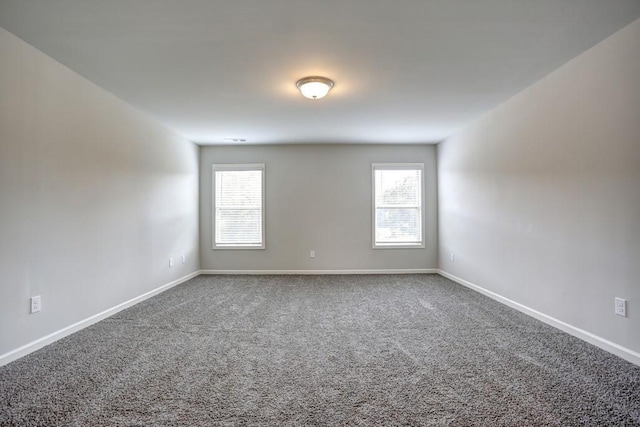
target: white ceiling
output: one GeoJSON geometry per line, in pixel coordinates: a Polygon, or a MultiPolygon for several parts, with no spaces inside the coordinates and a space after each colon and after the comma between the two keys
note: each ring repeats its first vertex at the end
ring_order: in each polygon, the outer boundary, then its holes
{"type": "Polygon", "coordinates": [[[222,144],[225,138],[246,138],[248,143],[436,143],[639,17],[640,0],[75,0],[0,0],[0,25],[68,67],[166,124],[192,141],[202,144],[222,144]],[[323,75],[335,80],[335,86],[326,99],[314,101],[301,97],[294,82],[307,75],[323,75]]]}

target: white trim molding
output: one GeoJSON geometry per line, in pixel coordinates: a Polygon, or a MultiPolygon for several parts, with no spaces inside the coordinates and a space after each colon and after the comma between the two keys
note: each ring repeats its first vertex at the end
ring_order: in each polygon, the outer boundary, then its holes
{"type": "Polygon", "coordinates": [[[200,275],[345,275],[388,274],[438,274],[466,287],[489,297],[495,300],[591,344],[620,357],[640,367],[640,353],[627,348],[569,324],[491,291],[439,269],[347,269],[345,270],[199,270],[175,280],[90,317],[59,330],[6,353],[0,356],[0,367],[7,364],[71,334],[109,317],[121,311],[189,280],[200,275]]]}
{"type": "Polygon", "coordinates": [[[200,271],[196,271],[188,275],[182,277],[136,297],[68,326],[6,353],[0,356],[0,366],[3,366],[11,362],[27,355],[45,346],[63,338],[111,316],[123,310],[163,292],[184,282],[200,275],[200,271]]]}
{"type": "Polygon", "coordinates": [[[510,299],[446,272],[442,270],[438,270],[439,274],[461,285],[485,295],[495,300],[567,333],[624,359],[636,365],[640,366],[640,353],[634,351],[589,332],[576,327],[510,299]]]}
{"type": "Polygon", "coordinates": [[[201,274],[206,275],[355,275],[359,274],[363,275],[370,274],[439,274],[439,269],[347,269],[343,270],[201,270],[201,274]]]}
{"type": "MultiPolygon", "coordinates": [[[[258,163],[254,164],[212,164],[212,236],[213,250],[262,250],[266,249],[266,231],[265,214],[266,210],[265,206],[266,196],[266,172],[264,163],[258,163]],[[248,241],[241,243],[226,244],[218,243],[218,212],[217,201],[221,191],[219,191],[217,180],[218,173],[223,173],[226,172],[260,172],[260,217],[260,226],[261,230],[260,235],[260,242],[252,241],[248,241]]],[[[233,209],[248,209],[246,206],[237,206],[233,209]]],[[[253,210],[257,208],[254,206],[249,209],[253,210]]],[[[232,191],[240,189],[236,188],[232,191]]]]}
{"type": "Polygon", "coordinates": [[[372,249],[425,249],[425,240],[426,220],[425,209],[426,191],[424,171],[424,163],[371,163],[372,219],[372,249]],[[417,209],[420,215],[420,234],[419,241],[411,242],[378,242],[376,233],[377,227],[377,210],[391,207],[400,208],[398,207],[417,209]],[[417,202],[415,206],[400,206],[396,205],[390,206],[379,206],[376,194],[376,172],[382,172],[395,171],[419,171],[419,185],[417,202]]]}

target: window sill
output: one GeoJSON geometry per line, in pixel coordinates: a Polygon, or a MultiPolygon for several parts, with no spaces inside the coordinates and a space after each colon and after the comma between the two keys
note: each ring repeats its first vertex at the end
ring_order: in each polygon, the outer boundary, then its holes
{"type": "Polygon", "coordinates": [[[214,250],[265,250],[267,246],[263,245],[228,245],[230,246],[222,245],[218,245],[211,248],[214,250]]]}
{"type": "Polygon", "coordinates": [[[374,244],[371,249],[424,249],[426,244],[422,243],[418,243],[414,244],[374,244]]]}

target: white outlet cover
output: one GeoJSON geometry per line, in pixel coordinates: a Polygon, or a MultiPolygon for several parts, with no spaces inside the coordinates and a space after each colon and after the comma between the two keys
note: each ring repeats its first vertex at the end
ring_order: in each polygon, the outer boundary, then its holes
{"type": "Polygon", "coordinates": [[[172,267],[173,265],[173,259],[171,258],[169,258],[169,267],[172,267]]]}
{"type": "Polygon", "coordinates": [[[624,299],[616,297],[615,300],[615,314],[619,316],[626,317],[626,305],[627,301],[624,299]]]}
{"type": "Polygon", "coordinates": [[[30,312],[32,313],[36,313],[40,311],[41,311],[41,298],[38,294],[38,296],[31,297],[30,301],[31,303],[31,308],[30,312]]]}

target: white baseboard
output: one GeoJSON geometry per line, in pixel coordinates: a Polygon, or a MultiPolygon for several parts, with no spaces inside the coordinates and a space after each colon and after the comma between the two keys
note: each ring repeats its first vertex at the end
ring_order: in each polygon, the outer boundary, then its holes
{"type": "Polygon", "coordinates": [[[493,292],[439,269],[439,274],[462,285],[485,295],[493,299],[565,332],[580,339],[622,358],[636,365],[640,366],[640,353],[636,352],[587,331],[581,329],[550,316],[493,292]]]}
{"type": "Polygon", "coordinates": [[[11,351],[0,356],[0,366],[5,365],[56,341],[113,315],[123,310],[171,288],[199,275],[201,271],[196,271],[188,275],[182,277],[136,297],[104,311],[54,332],[11,351]]]}
{"type": "Polygon", "coordinates": [[[557,319],[486,289],[439,269],[375,269],[367,270],[353,269],[351,270],[200,270],[187,275],[90,317],[59,330],[0,356],[0,367],[7,364],[71,334],[87,327],[182,283],[201,274],[208,275],[306,275],[369,274],[439,274],[445,277],[537,319],[620,357],[640,367],[640,353],[639,353],[557,319]]]}
{"type": "Polygon", "coordinates": [[[201,274],[208,275],[330,275],[385,274],[435,274],[439,273],[439,269],[347,269],[345,270],[201,270],[201,274]]]}

